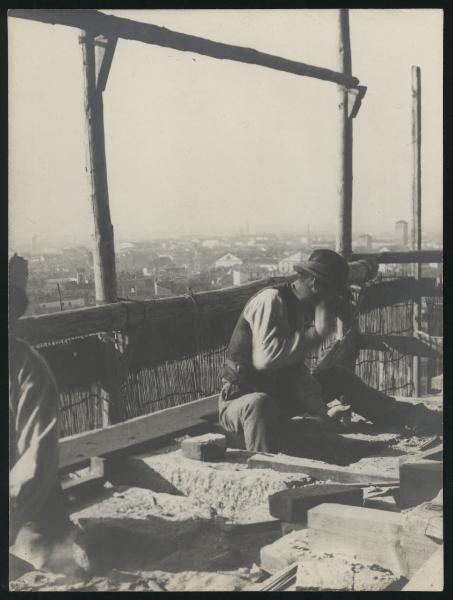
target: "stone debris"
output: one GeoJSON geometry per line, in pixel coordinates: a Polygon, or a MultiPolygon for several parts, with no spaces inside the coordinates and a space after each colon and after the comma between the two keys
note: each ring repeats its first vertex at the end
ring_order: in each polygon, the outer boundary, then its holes
{"type": "Polygon", "coordinates": [[[182,453],[186,458],[203,461],[218,461],[224,458],[226,452],[227,444],[226,438],[224,435],[215,433],[208,433],[206,434],[194,437],[186,437],[181,443],[181,449],[182,453]]]}
{"type": "MultiPolygon", "coordinates": [[[[119,481],[107,482],[95,501],[73,510],[71,517],[87,534],[89,553],[98,560],[89,576],[84,580],[38,571],[29,571],[9,584],[12,591],[235,591],[251,589],[259,582],[266,583],[268,573],[275,574],[293,564],[315,563],[320,566],[310,570],[311,581],[307,580],[302,566],[298,578],[301,589],[343,589],[349,591],[381,591],[399,582],[397,569],[393,572],[366,556],[367,544],[352,542],[349,554],[329,543],[322,542],[317,531],[315,536],[299,522],[278,521],[269,514],[268,495],[295,489],[295,497],[309,487],[327,487],[326,482],[313,484],[313,477],[300,473],[277,472],[270,469],[247,469],[247,461],[251,453],[227,450],[222,461],[209,462],[187,458],[179,447],[182,440],[169,449],[160,449],[142,456],[131,456],[114,463],[119,481]],[[280,529],[291,532],[281,538],[280,529]],[[334,569],[341,575],[330,579],[334,569]],[[241,535],[231,535],[231,527],[241,535]]],[[[402,518],[399,528],[408,557],[417,568],[438,547],[443,535],[441,500],[434,499],[425,506],[394,516],[402,518]],[[413,529],[424,528],[424,532],[414,542],[413,529]]],[[[398,454],[415,454],[427,438],[401,437],[396,440],[387,437],[386,441],[393,446],[377,456],[354,463],[354,469],[366,471],[375,470],[390,476],[398,465],[398,454]]],[[[390,500],[389,490],[369,487],[365,495],[376,502],[390,500]]],[[[379,527],[379,534],[368,543],[373,550],[383,533],[379,527]]],[[[348,524],[347,535],[358,529],[348,524]]]]}

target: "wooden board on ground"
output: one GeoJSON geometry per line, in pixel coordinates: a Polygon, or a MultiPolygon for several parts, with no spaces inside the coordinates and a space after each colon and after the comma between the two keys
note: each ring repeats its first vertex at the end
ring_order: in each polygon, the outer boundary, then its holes
{"type": "Polygon", "coordinates": [[[218,396],[214,395],[196,401],[159,411],[100,429],[88,431],[61,439],[59,443],[60,455],[60,468],[66,467],[80,463],[92,457],[108,455],[113,452],[180,432],[200,423],[202,419],[217,413],[218,396]]]}
{"type": "Polygon", "coordinates": [[[276,573],[261,583],[257,584],[252,591],[282,591],[286,589],[295,582],[297,571],[297,562],[287,567],[276,573]]]}
{"type": "Polygon", "coordinates": [[[398,472],[393,475],[383,475],[380,471],[372,472],[361,472],[348,467],[344,467],[331,464],[321,461],[290,456],[283,454],[273,454],[259,453],[252,456],[248,461],[249,468],[267,468],[284,472],[293,472],[304,473],[322,481],[330,480],[342,483],[375,483],[394,485],[398,480],[398,472]]]}
{"type": "Polygon", "coordinates": [[[443,591],[444,583],[444,549],[442,545],[424,564],[414,575],[406,585],[402,591],[443,591]]]}

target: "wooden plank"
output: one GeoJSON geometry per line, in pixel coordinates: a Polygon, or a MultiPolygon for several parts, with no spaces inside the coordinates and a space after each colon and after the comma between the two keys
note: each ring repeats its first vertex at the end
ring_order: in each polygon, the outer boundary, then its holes
{"type": "Polygon", "coordinates": [[[100,429],[88,431],[61,439],[59,443],[60,457],[60,468],[66,467],[77,464],[92,457],[108,455],[113,452],[131,447],[169,435],[178,433],[198,423],[201,419],[217,413],[218,394],[195,401],[159,411],[100,429]]]}
{"type": "Polygon", "coordinates": [[[288,566],[279,571],[261,583],[255,585],[251,591],[282,591],[294,583],[296,579],[297,569],[297,563],[288,566]]]}
{"type": "Polygon", "coordinates": [[[399,465],[407,462],[416,462],[420,460],[426,460],[441,461],[443,458],[443,443],[435,445],[435,446],[414,454],[410,454],[402,456],[399,460],[399,465]]]}
{"type": "Polygon", "coordinates": [[[419,330],[414,330],[414,336],[424,342],[428,346],[439,356],[443,357],[443,336],[434,336],[419,330]]]}
{"type": "Polygon", "coordinates": [[[381,351],[395,350],[402,354],[430,358],[437,358],[440,353],[419,339],[411,336],[393,335],[367,334],[361,333],[358,339],[358,343],[361,349],[371,349],[381,351]]]}
{"type": "Polygon", "coordinates": [[[359,81],[356,77],[324,68],[276,56],[249,48],[216,42],[211,40],[170,30],[156,25],[104,14],[98,11],[86,9],[70,10],[45,10],[14,9],[8,12],[8,16],[37,21],[44,23],[64,25],[90,31],[92,35],[116,36],[123,39],[132,40],[186,52],[191,52],[217,59],[229,60],[268,68],[296,75],[309,77],[350,87],[357,87],[359,81]]]}
{"type": "Polygon", "coordinates": [[[401,591],[407,591],[436,592],[443,591],[444,587],[444,547],[442,545],[423,565],[413,576],[401,591]]]}
{"type": "Polygon", "coordinates": [[[290,472],[303,473],[311,476],[321,481],[330,480],[341,483],[368,483],[372,486],[374,482],[381,484],[394,485],[396,480],[398,480],[398,473],[396,469],[394,474],[390,475],[383,475],[379,471],[373,472],[361,472],[347,467],[343,467],[326,463],[321,461],[290,456],[283,454],[276,454],[258,453],[249,458],[248,463],[248,468],[266,468],[284,472],[290,472]]]}
{"type": "Polygon", "coordinates": [[[443,263],[443,250],[417,250],[415,251],[402,251],[375,253],[353,253],[350,257],[351,260],[356,260],[370,258],[374,258],[381,264],[398,264],[421,263],[443,263]]]}
{"type": "MultiPolygon", "coordinates": [[[[147,300],[139,303],[130,301],[124,301],[100,307],[90,307],[45,315],[20,318],[14,331],[17,335],[26,339],[32,343],[36,343],[113,330],[121,330],[129,326],[135,326],[144,322],[159,321],[163,319],[173,320],[174,318],[193,317],[194,303],[193,299],[187,296],[178,296],[171,298],[147,300]]],[[[232,311],[241,310],[249,298],[256,292],[265,287],[293,279],[285,277],[274,277],[238,286],[233,286],[219,290],[201,292],[193,295],[199,310],[206,315],[214,313],[220,315],[232,311]]]]}
{"type": "MultiPolygon", "coordinates": [[[[149,324],[153,321],[158,323],[166,319],[170,321],[177,319],[193,319],[194,301],[202,317],[213,315],[220,317],[225,314],[241,310],[250,297],[265,287],[294,280],[296,274],[288,277],[273,277],[237,286],[195,293],[192,297],[187,295],[170,298],[148,300],[139,302],[124,301],[97,307],[91,307],[72,310],[45,315],[25,317],[19,319],[15,326],[14,333],[33,344],[108,331],[118,331],[145,323],[149,324]]],[[[372,274],[372,267],[365,269],[362,264],[357,267],[352,266],[350,283],[354,283],[360,277],[372,274]]]]}
{"type": "Polygon", "coordinates": [[[362,290],[360,301],[360,310],[365,311],[374,309],[416,299],[422,297],[433,297],[442,296],[442,286],[437,284],[435,278],[421,278],[419,281],[412,277],[406,277],[393,280],[376,282],[362,290]]]}

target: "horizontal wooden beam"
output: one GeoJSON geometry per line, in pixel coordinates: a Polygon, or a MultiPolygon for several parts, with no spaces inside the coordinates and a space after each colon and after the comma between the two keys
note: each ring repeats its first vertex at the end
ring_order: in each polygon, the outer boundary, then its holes
{"type": "MultiPolygon", "coordinates": [[[[224,314],[242,310],[248,299],[254,294],[265,287],[294,280],[296,275],[273,277],[223,289],[200,292],[192,295],[176,296],[172,298],[156,299],[137,302],[125,301],[94,307],[83,308],[45,315],[22,317],[15,325],[14,333],[30,342],[35,344],[110,331],[119,331],[145,323],[160,322],[166,320],[193,318],[195,308],[203,316],[215,315],[220,317],[224,314]]],[[[350,283],[367,280],[373,273],[373,266],[363,261],[351,263],[350,283]]]]}
{"type": "Polygon", "coordinates": [[[59,463],[61,469],[78,464],[93,457],[101,457],[112,453],[121,450],[183,431],[197,424],[203,419],[217,413],[218,407],[218,396],[214,395],[196,401],[159,411],[100,429],[92,430],[61,439],[59,443],[60,458],[59,463]]]}
{"type": "Polygon", "coordinates": [[[353,88],[358,86],[359,81],[356,77],[348,76],[342,73],[265,53],[249,48],[222,43],[196,36],[173,31],[163,27],[105,14],[96,10],[46,9],[35,10],[31,9],[13,9],[8,12],[9,16],[56,25],[62,25],[79,28],[88,32],[93,35],[116,36],[123,39],[136,41],[187,52],[191,52],[217,59],[229,60],[268,68],[296,75],[309,77],[342,85],[348,88],[353,88]]]}
{"type": "Polygon", "coordinates": [[[443,250],[417,250],[415,251],[388,252],[376,253],[353,253],[350,257],[351,260],[355,260],[371,258],[375,258],[379,264],[400,264],[423,263],[443,263],[443,250]]]}
{"type": "Polygon", "coordinates": [[[434,336],[429,334],[425,332],[416,330],[414,333],[414,336],[423,342],[428,346],[436,353],[440,356],[444,355],[443,354],[443,336],[434,336]]]}
{"type": "Polygon", "coordinates": [[[413,277],[405,277],[392,280],[382,281],[376,282],[362,290],[360,302],[360,310],[365,311],[391,305],[410,300],[416,300],[422,297],[433,297],[442,296],[442,286],[437,284],[435,278],[426,278],[416,279],[413,277]]]}
{"type": "Polygon", "coordinates": [[[184,314],[193,317],[194,308],[205,314],[221,314],[227,312],[241,310],[250,297],[264,287],[287,281],[292,278],[276,277],[213,291],[201,292],[193,295],[177,296],[168,298],[148,300],[140,302],[126,301],[95,307],[90,307],[43,315],[20,318],[15,327],[15,333],[33,343],[38,343],[108,331],[118,331],[147,322],[155,321],[159,322],[163,319],[183,318],[184,314]]]}
{"type": "Polygon", "coordinates": [[[398,472],[384,476],[380,471],[372,472],[361,472],[352,468],[344,467],[326,463],[322,461],[291,456],[283,454],[275,454],[259,453],[251,457],[248,461],[249,468],[265,468],[283,472],[302,473],[312,476],[321,481],[325,481],[330,480],[341,483],[369,483],[370,485],[377,481],[381,484],[388,482],[389,485],[393,485],[398,478],[398,472]]]}
{"type": "Polygon", "coordinates": [[[361,333],[358,341],[360,349],[368,349],[380,351],[396,350],[397,352],[408,355],[430,358],[435,358],[442,355],[438,348],[434,348],[417,338],[411,336],[393,335],[367,334],[361,333]]]}

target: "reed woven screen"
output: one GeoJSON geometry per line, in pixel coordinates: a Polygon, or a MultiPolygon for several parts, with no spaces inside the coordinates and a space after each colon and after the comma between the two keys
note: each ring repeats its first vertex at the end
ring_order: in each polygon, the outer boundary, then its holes
{"type": "MultiPolygon", "coordinates": [[[[121,387],[122,417],[127,419],[184,403],[219,392],[220,383],[219,373],[225,357],[227,344],[239,314],[238,310],[205,316],[197,308],[196,303],[192,302],[191,317],[164,319],[158,322],[140,324],[115,334],[126,350],[117,354],[118,368],[123,374],[121,387]]],[[[100,334],[62,340],[37,346],[49,363],[55,375],[60,391],[61,414],[60,435],[65,436],[102,426],[102,414],[105,397],[103,386],[106,365],[103,349],[105,338],[100,334]]],[[[404,396],[413,394],[412,357],[389,351],[361,350],[356,365],[356,373],[367,383],[383,391],[404,396]]],[[[362,332],[369,333],[412,335],[413,301],[406,301],[395,305],[376,308],[360,314],[359,323],[362,332]]],[[[425,302],[428,326],[436,332],[442,331],[442,298],[428,298],[425,302]]],[[[316,355],[309,358],[309,366],[314,367],[333,340],[328,340],[316,355]]],[[[438,364],[430,371],[440,370],[438,364]]]]}

